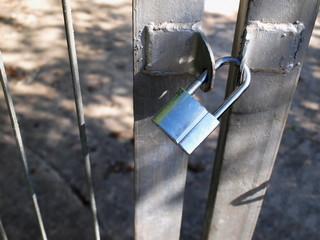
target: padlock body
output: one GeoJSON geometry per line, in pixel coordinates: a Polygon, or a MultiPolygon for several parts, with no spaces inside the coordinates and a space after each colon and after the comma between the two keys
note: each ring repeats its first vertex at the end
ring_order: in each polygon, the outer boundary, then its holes
{"type": "Polygon", "coordinates": [[[213,115],[208,112],[204,106],[203,106],[184,89],[180,89],[174,98],[172,98],[152,120],[154,122],[175,142],[181,146],[186,152],[190,154],[219,124],[219,122],[213,115]]]}
{"type": "Polygon", "coordinates": [[[188,154],[190,154],[202,143],[219,124],[220,123],[217,118],[214,117],[211,113],[207,113],[198,123],[183,139],[179,144],[188,154]]]}

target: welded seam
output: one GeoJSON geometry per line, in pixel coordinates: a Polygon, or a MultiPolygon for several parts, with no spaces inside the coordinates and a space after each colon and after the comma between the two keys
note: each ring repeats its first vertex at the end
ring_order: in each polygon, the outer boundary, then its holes
{"type": "MultiPolygon", "coordinates": [[[[249,47],[252,36],[255,40],[257,34],[258,36],[260,32],[274,33],[280,35],[281,33],[281,37],[291,37],[294,42],[290,50],[291,53],[289,57],[290,61],[284,65],[280,62],[284,59],[280,56],[279,67],[275,68],[276,67],[270,68],[260,68],[250,67],[251,72],[271,73],[280,74],[287,74],[291,72],[300,67],[301,63],[296,61],[299,53],[302,48],[303,40],[303,35],[305,27],[303,23],[299,22],[293,23],[266,23],[259,21],[249,21],[247,26],[245,30],[245,35],[243,44],[244,48],[244,52],[249,52],[251,51],[246,49],[249,47]]],[[[244,56],[245,63],[247,56],[244,56]]]]}

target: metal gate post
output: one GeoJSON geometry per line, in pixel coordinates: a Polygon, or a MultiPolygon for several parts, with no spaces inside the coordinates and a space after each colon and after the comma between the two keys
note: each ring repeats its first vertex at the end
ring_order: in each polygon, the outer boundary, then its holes
{"type": "MultiPolygon", "coordinates": [[[[244,240],[251,239],[261,207],[264,194],[272,171],[292,99],[300,73],[303,60],[310,38],[319,7],[319,0],[302,1],[298,0],[241,0],[233,50],[233,56],[241,56],[252,72],[252,79],[250,87],[233,107],[223,121],[221,129],[210,191],[204,239],[225,240],[240,239],[244,240]]],[[[229,76],[227,93],[232,90],[237,79],[235,71],[231,70],[229,76]]]]}
{"type": "MultiPolygon", "coordinates": [[[[176,145],[157,127],[151,122],[151,118],[175,93],[181,87],[186,87],[194,77],[190,74],[185,74],[181,69],[188,62],[188,58],[181,58],[180,68],[175,68],[172,60],[179,49],[172,50],[172,43],[180,41],[181,34],[173,35],[169,41],[165,36],[153,35],[159,33],[167,33],[185,30],[186,34],[192,30],[194,24],[200,23],[203,15],[203,0],[180,0],[176,1],[160,0],[133,0],[133,47],[134,87],[135,149],[135,240],[142,240],[150,239],[155,240],[179,240],[183,203],[183,199],[187,169],[187,155],[176,145]],[[167,58],[163,59],[158,56],[166,51],[167,58]],[[163,69],[167,67],[172,68],[169,73],[163,69]],[[153,37],[159,37],[159,41],[155,43],[153,37]]],[[[178,44],[179,48],[184,46],[178,44]]]]}

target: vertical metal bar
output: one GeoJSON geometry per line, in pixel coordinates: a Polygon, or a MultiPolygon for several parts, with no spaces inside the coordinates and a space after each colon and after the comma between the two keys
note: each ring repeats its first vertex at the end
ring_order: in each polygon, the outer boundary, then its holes
{"type": "Polygon", "coordinates": [[[1,235],[1,240],[8,240],[4,227],[0,218],[0,235],[1,233],[0,237],[1,235]]]}
{"type": "Polygon", "coordinates": [[[0,53],[0,67],[1,75],[0,79],[5,99],[10,118],[11,123],[15,138],[19,153],[24,169],[24,173],[31,196],[33,203],[39,226],[42,237],[43,240],[47,240],[46,232],[44,226],[43,221],[40,210],[33,184],[29,172],[27,159],[22,138],[15,110],[10,92],[9,88],[3,60],[1,52],[0,53]]]}
{"type": "MultiPolygon", "coordinates": [[[[176,1],[158,0],[133,0],[133,40],[134,52],[133,57],[134,73],[134,87],[133,92],[134,96],[135,140],[135,240],[142,240],[150,239],[155,240],[179,240],[180,233],[187,166],[188,156],[161,131],[151,120],[152,116],[171,98],[180,87],[189,85],[195,77],[186,75],[161,75],[151,76],[143,72],[147,64],[146,57],[147,46],[145,47],[147,26],[151,22],[156,25],[164,22],[179,23],[198,23],[202,20],[203,10],[203,1],[185,0],[176,1]]],[[[167,61],[173,61],[168,54],[167,61]]],[[[162,48],[158,53],[167,50],[162,48]]]]}
{"type": "Polygon", "coordinates": [[[68,48],[69,59],[71,72],[72,76],[74,95],[79,129],[83,160],[85,168],[86,178],[90,201],[90,207],[91,207],[95,236],[96,240],[100,240],[100,235],[99,224],[97,214],[96,204],[93,185],[92,176],[89,153],[87,145],[85,123],[81,90],[78,65],[76,51],[74,33],[72,18],[71,7],[71,0],[62,0],[63,15],[64,19],[66,36],[68,48]]]}
{"type": "MultiPolygon", "coordinates": [[[[252,80],[250,86],[222,120],[221,128],[209,196],[206,223],[203,239],[207,240],[220,239],[234,240],[239,239],[244,240],[251,239],[253,234],[269,179],[273,168],[290,106],[300,73],[303,60],[310,38],[319,7],[320,0],[301,1],[297,0],[254,0],[241,0],[233,50],[233,56],[242,58],[251,70],[252,80]]],[[[238,79],[235,71],[231,69],[229,77],[227,94],[232,92],[238,79]]]]}

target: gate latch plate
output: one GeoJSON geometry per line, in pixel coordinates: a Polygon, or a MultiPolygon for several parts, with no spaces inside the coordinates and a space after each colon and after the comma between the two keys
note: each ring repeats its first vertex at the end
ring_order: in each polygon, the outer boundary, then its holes
{"type": "Polygon", "coordinates": [[[215,73],[215,67],[214,55],[208,42],[200,28],[200,23],[165,23],[159,24],[149,23],[145,29],[145,62],[144,73],[150,75],[182,75],[189,74],[194,75],[196,79],[202,74],[204,70],[207,70],[208,76],[205,82],[201,87],[203,91],[208,91],[212,89],[215,73]]]}

